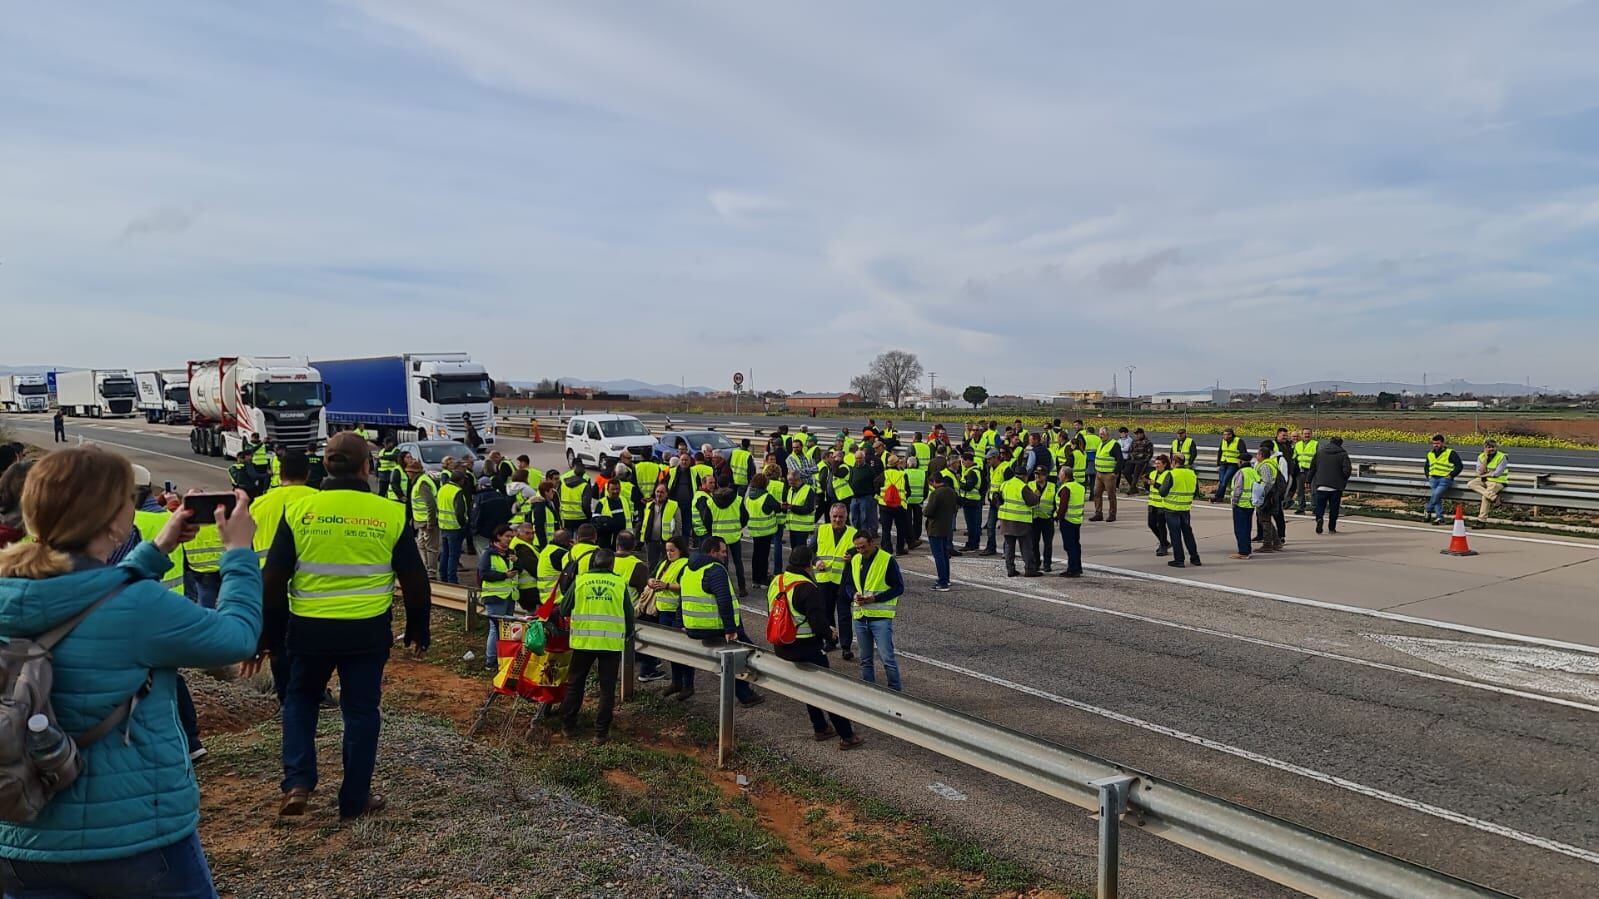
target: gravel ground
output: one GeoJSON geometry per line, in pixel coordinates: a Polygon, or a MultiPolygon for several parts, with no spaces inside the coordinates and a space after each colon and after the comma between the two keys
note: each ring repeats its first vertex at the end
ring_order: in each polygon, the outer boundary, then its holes
{"type": "Polygon", "coordinates": [[[277,702],[271,691],[270,680],[242,681],[220,678],[207,671],[185,669],[182,673],[189,686],[204,737],[214,734],[235,732],[249,728],[272,717],[277,712],[277,702]]]}
{"type": "Polygon", "coordinates": [[[320,763],[328,775],[303,819],[280,819],[275,815],[278,732],[275,725],[212,741],[212,758],[201,770],[204,799],[202,834],[221,895],[261,897],[496,897],[507,896],[750,897],[753,892],[680,849],[613,816],[538,787],[512,769],[509,759],[496,749],[461,738],[448,725],[424,716],[386,715],[377,781],[390,806],[383,812],[350,824],[340,823],[334,807],[338,750],[336,717],[328,715],[319,742],[320,763]]]}

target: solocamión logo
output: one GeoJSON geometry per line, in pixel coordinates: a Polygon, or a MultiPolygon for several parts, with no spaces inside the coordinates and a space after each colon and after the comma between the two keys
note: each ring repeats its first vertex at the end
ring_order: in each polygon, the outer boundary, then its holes
{"type": "Polygon", "coordinates": [[[373,527],[381,528],[387,526],[388,522],[380,518],[351,517],[339,515],[325,514],[319,514],[313,511],[307,511],[302,517],[301,522],[302,526],[316,524],[373,527]]]}

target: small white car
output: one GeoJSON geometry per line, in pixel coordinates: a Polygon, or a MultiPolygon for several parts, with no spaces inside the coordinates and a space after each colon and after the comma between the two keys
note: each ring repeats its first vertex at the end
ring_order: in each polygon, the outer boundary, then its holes
{"type": "Polygon", "coordinates": [[[568,465],[575,457],[594,467],[604,468],[617,459],[625,449],[636,459],[652,458],[655,439],[639,419],[633,416],[616,414],[583,414],[572,417],[567,425],[565,442],[568,465]]]}

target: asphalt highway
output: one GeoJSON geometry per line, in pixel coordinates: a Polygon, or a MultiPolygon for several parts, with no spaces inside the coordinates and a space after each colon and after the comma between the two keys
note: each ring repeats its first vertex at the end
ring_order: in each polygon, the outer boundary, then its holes
{"type": "MultiPolygon", "coordinates": [[[[1006,579],[998,560],[967,555],[954,561],[954,591],[933,594],[925,547],[901,559],[909,589],[894,630],[908,692],[1518,896],[1599,895],[1599,805],[1595,801],[1599,725],[1599,644],[1591,603],[1597,543],[1472,534],[1483,555],[1464,561],[1438,556],[1439,530],[1348,519],[1337,537],[1316,538],[1292,518],[1287,553],[1245,563],[1227,561],[1224,510],[1201,508],[1195,515],[1206,566],[1174,572],[1153,556],[1140,502],[1123,502],[1118,523],[1085,525],[1087,578],[1006,579]]],[[[869,731],[867,746],[846,755],[812,741],[802,710],[782,700],[739,713],[740,730],[804,762],[1080,884],[1092,870],[1094,823],[1087,814],[869,731]]],[[[1132,829],[1124,839],[1123,892],[1129,896],[1273,896],[1281,890],[1132,829]]],[[[225,486],[224,462],[191,456],[184,430],[127,422],[68,425],[73,436],[106,444],[183,486],[225,486]]],[[[530,453],[540,468],[559,464],[560,444],[505,440],[501,450],[530,453]]],[[[5,419],[29,440],[49,446],[49,422],[5,419]]],[[[749,632],[761,633],[763,602],[746,599],[749,632]]],[[[833,655],[834,670],[855,676],[859,668],[833,655]]],[[[713,715],[712,690],[693,700],[713,715]]]]}

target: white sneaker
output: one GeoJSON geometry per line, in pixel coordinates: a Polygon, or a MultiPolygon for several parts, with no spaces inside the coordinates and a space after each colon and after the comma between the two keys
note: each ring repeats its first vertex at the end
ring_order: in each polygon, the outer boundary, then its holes
{"type": "Polygon", "coordinates": [[[192,751],[189,755],[192,764],[200,761],[208,755],[208,750],[203,747],[201,747],[192,751]]]}

